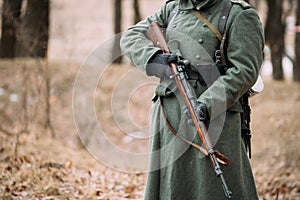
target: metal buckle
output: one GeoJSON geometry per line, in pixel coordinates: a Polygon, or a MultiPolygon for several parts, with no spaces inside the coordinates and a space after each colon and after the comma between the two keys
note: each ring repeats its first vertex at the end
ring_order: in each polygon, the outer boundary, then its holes
{"type": "Polygon", "coordinates": [[[222,59],[221,61],[222,57],[221,54],[221,50],[216,50],[215,53],[216,64],[221,64],[222,63],[222,59]]]}

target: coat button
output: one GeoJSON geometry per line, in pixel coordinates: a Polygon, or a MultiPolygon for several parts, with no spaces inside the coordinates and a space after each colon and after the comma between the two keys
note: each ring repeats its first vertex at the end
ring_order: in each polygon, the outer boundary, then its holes
{"type": "Polygon", "coordinates": [[[176,28],[178,26],[175,24],[173,24],[173,28],[176,28]]]}
{"type": "Polygon", "coordinates": [[[198,41],[200,44],[203,43],[203,39],[199,39],[198,41]]]}
{"type": "Polygon", "coordinates": [[[198,60],[202,57],[200,55],[196,55],[196,59],[198,60]]]}

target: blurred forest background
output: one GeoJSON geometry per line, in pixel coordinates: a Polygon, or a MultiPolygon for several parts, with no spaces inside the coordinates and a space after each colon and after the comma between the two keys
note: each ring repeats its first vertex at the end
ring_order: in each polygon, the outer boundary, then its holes
{"type": "MultiPolygon", "coordinates": [[[[0,66],[0,199],[142,199],[147,175],[143,173],[127,173],[115,170],[105,166],[87,152],[78,136],[73,118],[72,107],[72,92],[76,75],[82,64],[94,49],[124,30],[159,9],[164,0],[119,0],[109,1],[91,0],[87,1],[71,0],[0,0],[1,13],[0,66]]],[[[251,121],[253,150],[251,159],[260,199],[283,199],[300,200],[300,155],[298,151],[300,136],[300,127],[299,123],[300,111],[300,0],[250,0],[250,4],[257,9],[264,25],[266,38],[265,59],[261,72],[265,85],[264,92],[250,99],[252,111],[251,121]]],[[[113,108],[111,108],[111,97],[119,80],[133,68],[127,58],[118,57],[107,69],[95,91],[95,107],[98,119],[115,145],[132,152],[148,152],[148,141],[128,137],[114,122],[113,108]]],[[[134,90],[144,95],[133,95],[129,98],[117,100],[125,103],[120,113],[130,113],[132,122],[145,129],[149,128],[149,112],[151,104],[150,98],[155,88],[151,86],[134,90]]],[[[118,36],[109,51],[116,53],[120,51],[118,36]]],[[[137,77],[135,72],[128,85],[133,84],[137,77]]],[[[124,92],[133,93],[129,87],[124,92]]],[[[137,127],[130,131],[140,132],[137,127]]]]}

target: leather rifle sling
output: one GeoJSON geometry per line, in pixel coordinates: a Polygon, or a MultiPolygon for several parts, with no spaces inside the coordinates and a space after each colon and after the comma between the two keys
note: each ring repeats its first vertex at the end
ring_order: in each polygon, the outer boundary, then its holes
{"type": "MultiPolygon", "coordinates": [[[[160,103],[160,107],[161,109],[162,115],[168,128],[171,132],[174,135],[179,138],[179,139],[192,146],[201,152],[205,155],[208,156],[208,154],[207,150],[199,145],[188,140],[183,137],[172,127],[167,118],[163,107],[162,97],[159,98],[160,103]]],[[[216,149],[216,153],[218,162],[224,165],[229,165],[230,161],[229,159],[218,151],[216,149]]]]}

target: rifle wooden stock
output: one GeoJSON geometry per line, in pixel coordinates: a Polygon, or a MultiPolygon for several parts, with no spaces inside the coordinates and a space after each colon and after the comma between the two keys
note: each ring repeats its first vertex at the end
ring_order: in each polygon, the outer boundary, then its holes
{"type": "MultiPolygon", "coordinates": [[[[207,129],[205,125],[199,118],[195,110],[196,105],[195,96],[191,95],[191,91],[189,91],[188,84],[185,78],[181,76],[177,69],[177,65],[174,63],[170,63],[170,67],[173,74],[174,79],[185,104],[189,111],[191,118],[199,136],[203,144],[206,151],[206,155],[209,156],[212,163],[217,176],[221,178],[223,189],[226,197],[231,199],[231,192],[228,188],[219,164],[219,162],[224,164],[229,164],[229,159],[219,152],[214,150],[211,144],[207,129]]],[[[170,53],[170,50],[168,46],[164,35],[159,24],[157,22],[153,22],[149,27],[146,33],[147,38],[153,42],[154,46],[159,47],[163,53],[170,53]]]]}
{"type": "Polygon", "coordinates": [[[154,23],[151,23],[147,32],[146,33],[147,38],[152,41],[153,45],[160,48],[161,49],[163,53],[170,53],[170,51],[164,35],[163,31],[157,22],[152,22],[154,23]]]}

